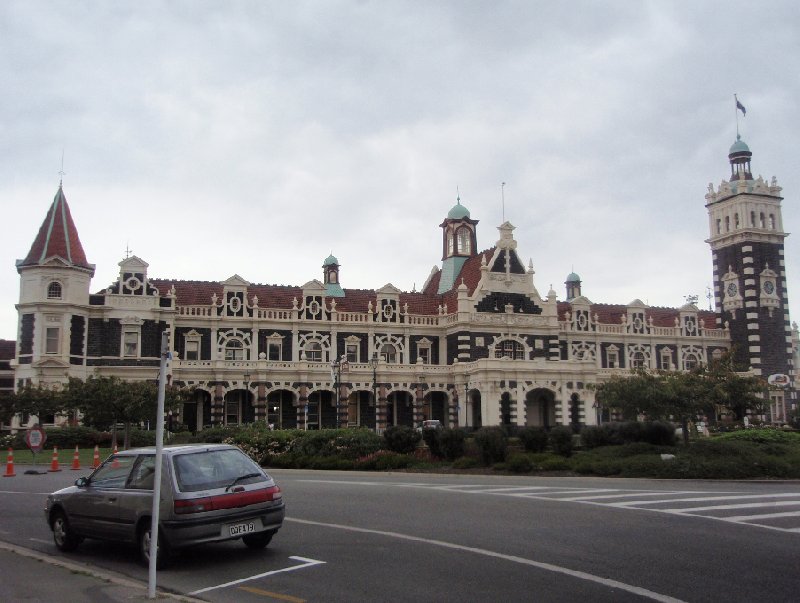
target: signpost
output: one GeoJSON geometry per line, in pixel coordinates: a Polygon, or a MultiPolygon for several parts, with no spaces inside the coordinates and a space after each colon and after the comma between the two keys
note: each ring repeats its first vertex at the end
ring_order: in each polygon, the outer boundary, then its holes
{"type": "Polygon", "coordinates": [[[30,428],[26,431],[25,440],[26,444],[33,453],[33,464],[36,465],[36,456],[43,448],[47,438],[45,431],[44,431],[37,422],[30,428]]]}

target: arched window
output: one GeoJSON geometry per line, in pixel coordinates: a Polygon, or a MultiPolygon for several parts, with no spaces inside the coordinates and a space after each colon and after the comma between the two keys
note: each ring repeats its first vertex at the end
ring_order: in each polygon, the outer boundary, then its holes
{"type": "Polygon", "coordinates": [[[508,358],[518,360],[525,360],[525,348],[521,343],[515,340],[507,339],[498,343],[495,348],[495,358],[508,358]]]}
{"type": "Polygon", "coordinates": [[[457,246],[459,254],[471,254],[471,238],[469,229],[465,227],[461,227],[457,232],[457,246]]]}
{"type": "Polygon", "coordinates": [[[769,214],[769,227],[772,231],[773,230],[775,229],[775,218],[774,214],[769,214]]]}
{"type": "Polygon", "coordinates": [[[318,362],[322,362],[322,347],[320,343],[316,341],[312,341],[307,343],[304,348],[305,357],[307,361],[318,362]]]}
{"type": "Polygon", "coordinates": [[[760,219],[759,226],[761,228],[765,228],[765,216],[763,212],[762,211],[759,215],[759,221],[760,219]]]}
{"type": "Polygon", "coordinates": [[[386,363],[397,363],[397,354],[396,347],[391,344],[384,344],[381,349],[381,356],[386,363]]]}
{"type": "Polygon", "coordinates": [[[684,367],[686,370],[690,370],[696,367],[699,363],[699,359],[697,355],[693,353],[686,353],[684,360],[684,367]]]}
{"type": "Polygon", "coordinates": [[[229,339],[225,345],[225,361],[239,361],[245,359],[245,350],[242,341],[235,339],[229,339]]]}
{"type": "Polygon", "coordinates": [[[730,231],[730,218],[731,217],[727,216],[725,218],[725,231],[728,232],[730,231]]]}
{"type": "Polygon", "coordinates": [[[454,251],[454,236],[452,232],[448,232],[447,235],[447,253],[448,255],[452,255],[454,251]]]}
{"type": "Polygon", "coordinates": [[[751,227],[755,227],[756,225],[756,215],[754,211],[751,211],[750,216],[750,225],[751,227]]]}
{"type": "Polygon", "coordinates": [[[62,299],[62,287],[60,283],[56,281],[52,281],[48,286],[47,293],[47,299],[62,299]]]}
{"type": "Polygon", "coordinates": [[[735,213],[734,216],[735,229],[739,229],[740,226],[739,215],[738,213],[735,213]]]}
{"type": "Polygon", "coordinates": [[[631,360],[632,364],[632,368],[637,369],[645,368],[645,363],[646,359],[643,352],[637,351],[632,354],[631,360]]]}

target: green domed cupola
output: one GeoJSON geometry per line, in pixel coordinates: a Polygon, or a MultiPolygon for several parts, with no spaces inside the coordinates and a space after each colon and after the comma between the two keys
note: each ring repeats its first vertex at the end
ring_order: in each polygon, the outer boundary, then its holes
{"type": "Polygon", "coordinates": [[[324,261],[322,266],[323,270],[324,284],[326,288],[328,297],[344,297],[345,294],[340,284],[339,277],[339,271],[340,265],[337,258],[331,254],[324,261]]]}
{"type": "Polygon", "coordinates": [[[453,219],[458,220],[466,218],[470,218],[470,213],[467,208],[460,204],[460,196],[457,199],[457,204],[452,207],[448,213],[448,219],[453,219]]]}
{"type": "Polygon", "coordinates": [[[752,180],[752,176],[750,164],[752,154],[747,144],[741,138],[737,133],[737,139],[730,148],[729,153],[729,160],[731,164],[731,180],[752,180]]]}

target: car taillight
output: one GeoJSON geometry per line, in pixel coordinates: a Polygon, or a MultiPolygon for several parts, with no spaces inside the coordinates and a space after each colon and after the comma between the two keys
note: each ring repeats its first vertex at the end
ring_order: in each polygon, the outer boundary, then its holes
{"type": "Polygon", "coordinates": [[[175,500],[174,505],[174,512],[177,514],[189,514],[213,510],[213,503],[211,497],[202,497],[204,498],[188,499],[183,499],[175,500]]]}
{"type": "Polygon", "coordinates": [[[189,514],[224,509],[242,507],[258,503],[274,501],[282,499],[282,492],[278,486],[273,486],[269,488],[250,491],[236,492],[215,496],[190,499],[179,499],[174,502],[174,514],[189,514]]]}

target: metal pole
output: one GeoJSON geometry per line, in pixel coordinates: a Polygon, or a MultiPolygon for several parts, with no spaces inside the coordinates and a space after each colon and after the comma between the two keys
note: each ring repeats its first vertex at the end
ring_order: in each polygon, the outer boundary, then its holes
{"type": "Polygon", "coordinates": [[[151,536],[149,558],[148,599],[156,599],[156,574],[158,547],[158,531],[160,503],[164,427],[164,407],[165,399],[166,367],[169,354],[169,334],[167,330],[162,333],[160,367],[158,389],[156,421],[156,449],[153,496],[151,510],[151,536]]]}

